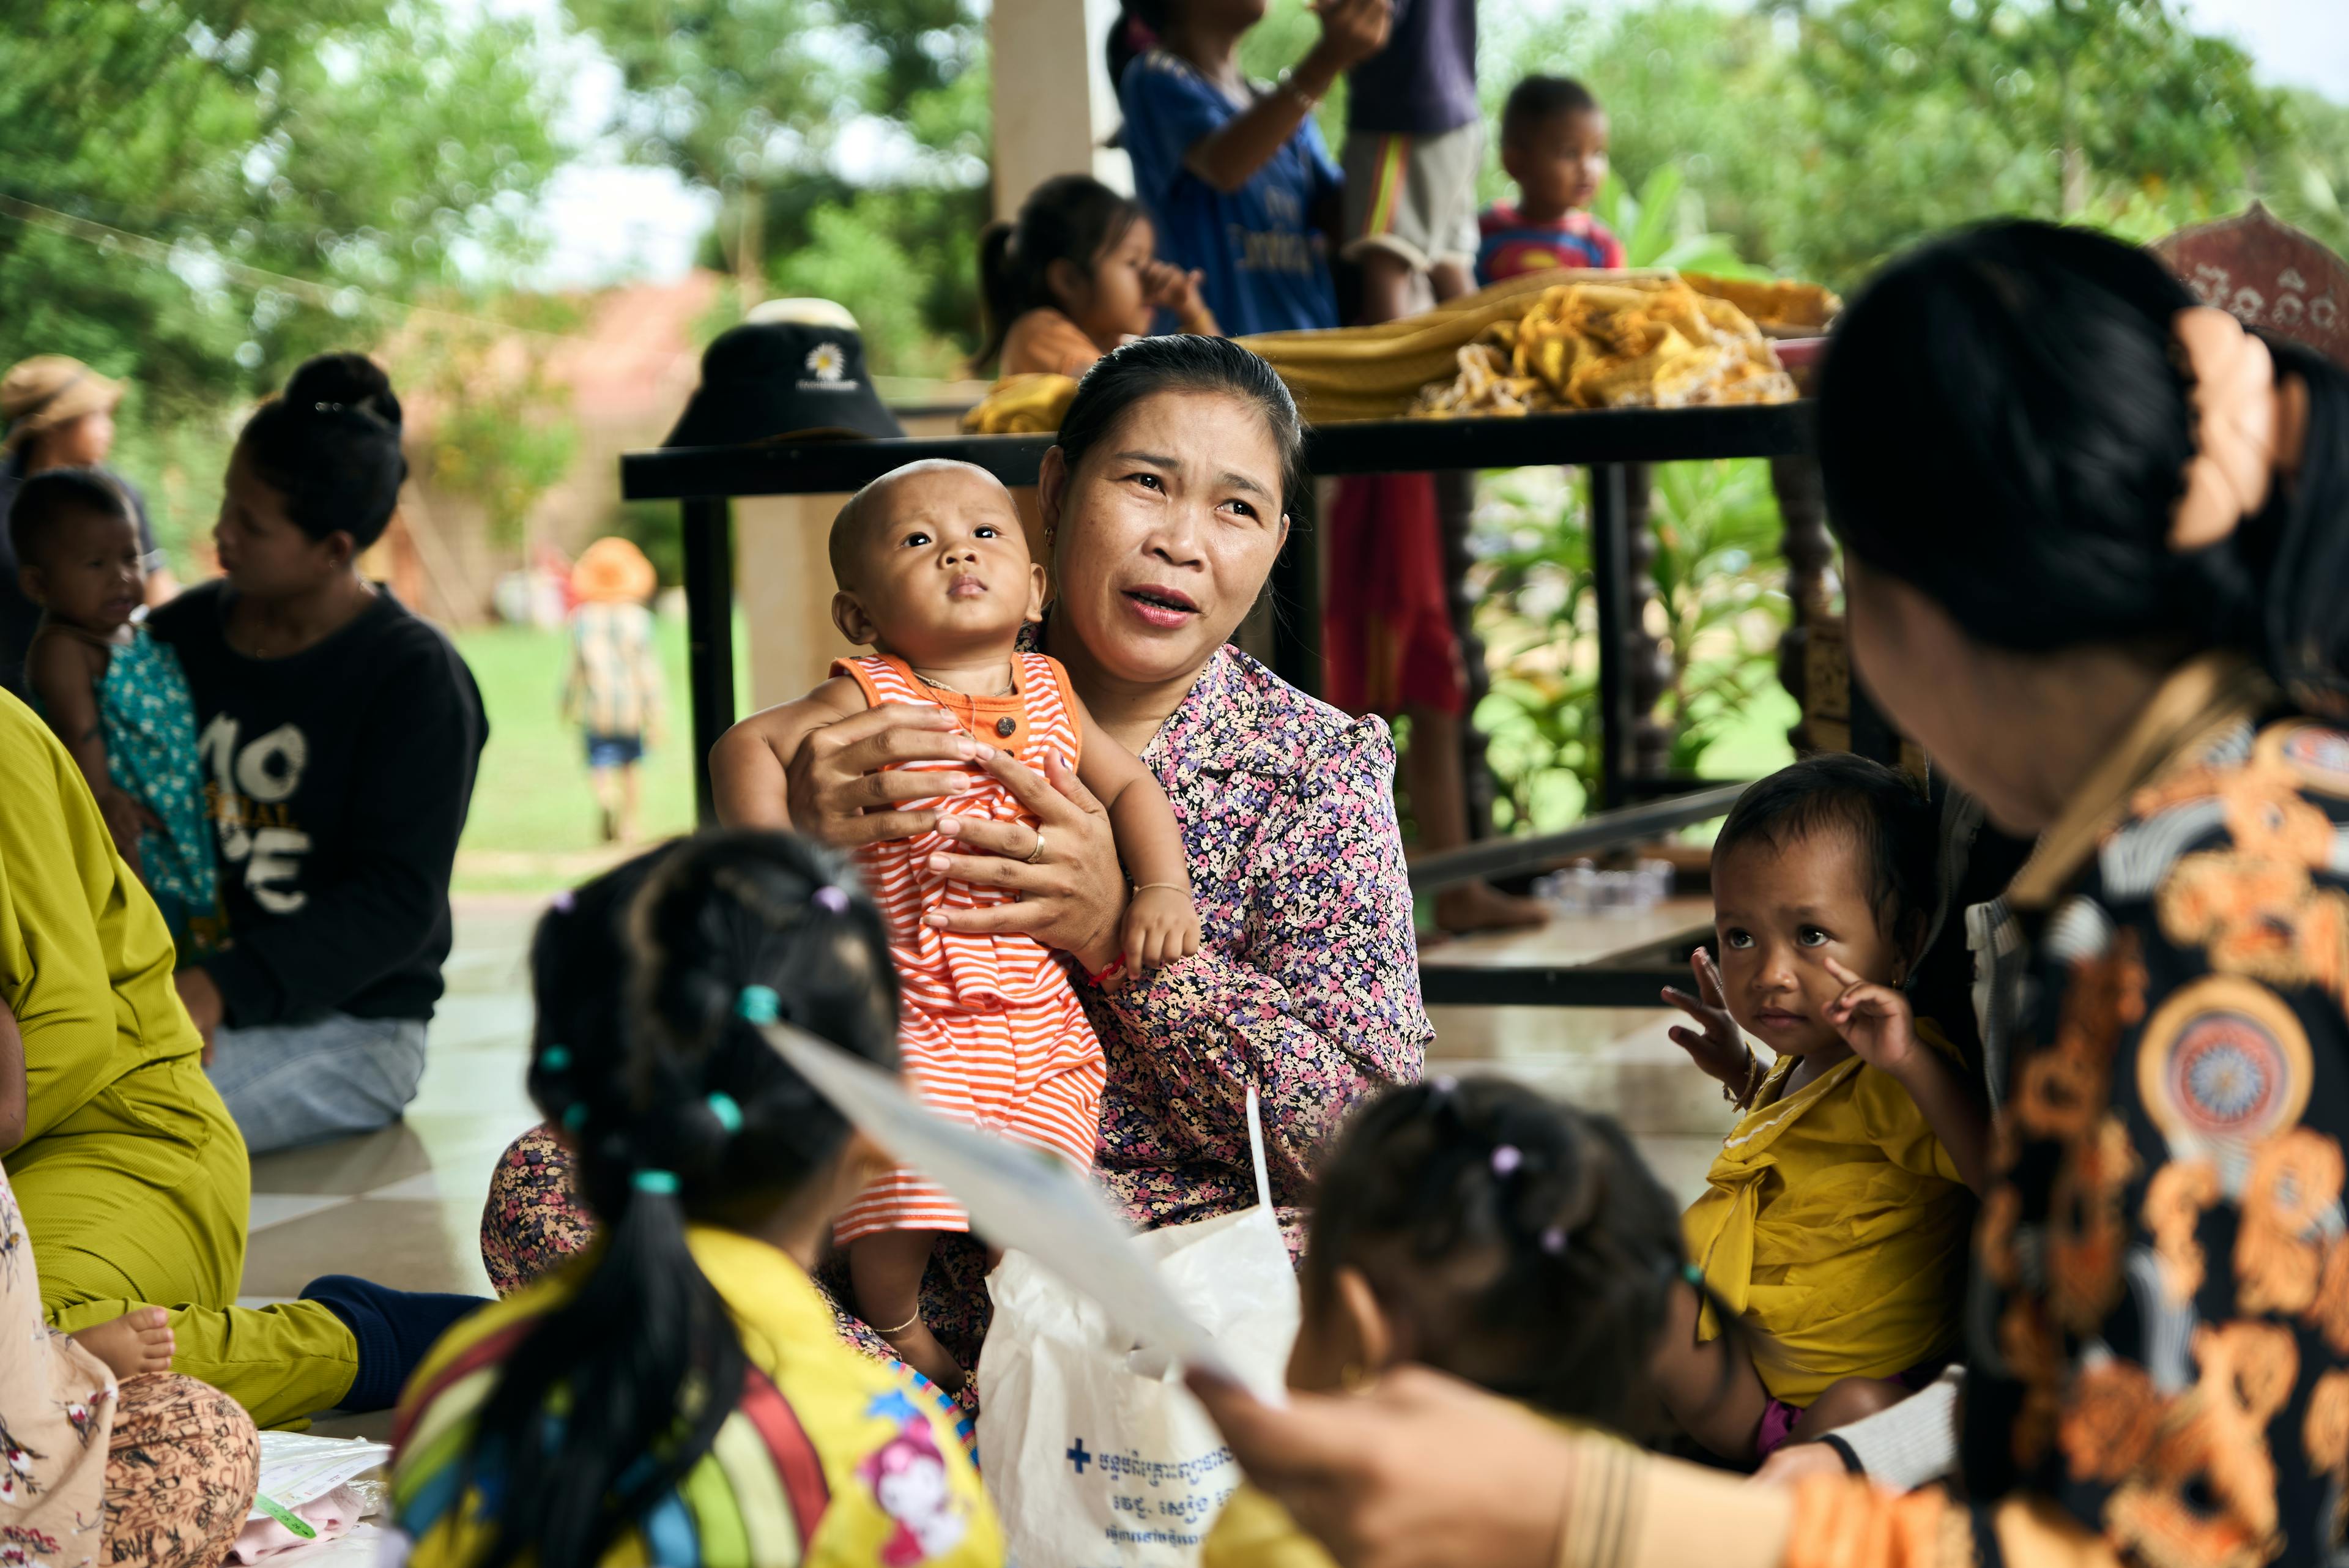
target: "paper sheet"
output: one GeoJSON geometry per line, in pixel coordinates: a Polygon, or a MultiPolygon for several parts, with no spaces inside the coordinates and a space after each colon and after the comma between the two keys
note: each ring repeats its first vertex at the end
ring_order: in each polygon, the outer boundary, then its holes
{"type": "Polygon", "coordinates": [[[1187,1366],[1238,1381],[1209,1334],[1186,1314],[1130,1242],[1133,1233],[1095,1190],[1059,1159],[936,1116],[917,1105],[894,1075],[788,1023],[764,1027],[769,1043],[860,1128],[895,1158],[941,1186],[971,1214],[973,1227],[996,1245],[1025,1251],[1074,1288],[1093,1298],[1143,1345],[1162,1348],[1187,1366]]]}

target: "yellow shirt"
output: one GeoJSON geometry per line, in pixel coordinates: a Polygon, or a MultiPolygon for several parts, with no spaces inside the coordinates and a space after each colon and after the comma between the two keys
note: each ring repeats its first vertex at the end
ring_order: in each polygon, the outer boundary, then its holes
{"type": "MultiPolygon", "coordinates": [[[[1772,1397],[1805,1407],[1834,1382],[1847,1376],[1891,1377],[1950,1349],[1959,1332],[1959,1293],[1974,1205],[1955,1167],[1914,1101],[1896,1079],[1854,1057],[1838,1064],[1793,1096],[1771,1103],[1770,1091],[1785,1083],[1801,1058],[1785,1055],[1771,1069],[1761,1102],[1737,1122],[1708,1175],[1708,1189],[1683,1215],[1686,1244],[1712,1290],[1744,1318],[1756,1370],[1772,1397]]],[[[1927,1021],[1919,1021],[1920,1038],[1949,1055],[1955,1050],[1927,1021]]],[[[1699,1332],[1711,1340],[1720,1328],[1708,1311],[1699,1332]]]]}
{"type": "MultiPolygon", "coordinates": [[[[1005,1560],[999,1525],[956,1435],[900,1376],[841,1343],[829,1311],[805,1273],[778,1249],[732,1231],[696,1225],[687,1237],[692,1255],[731,1310],[756,1377],[707,1456],[604,1560],[606,1568],[739,1564],[767,1568],[999,1568],[1005,1560]]],[[[414,1377],[401,1404],[392,1488],[397,1526],[414,1541],[412,1568],[460,1568],[486,1548],[492,1532],[478,1519],[478,1491],[455,1507],[463,1458],[479,1407],[495,1384],[501,1361],[533,1320],[568,1298],[582,1275],[576,1268],[468,1317],[440,1340],[414,1377]]]]}

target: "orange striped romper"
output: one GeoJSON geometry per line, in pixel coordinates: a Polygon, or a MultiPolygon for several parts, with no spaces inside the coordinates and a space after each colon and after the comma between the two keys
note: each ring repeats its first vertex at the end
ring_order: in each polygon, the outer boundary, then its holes
{"type": "MultiPolygon", "coordinates": [[[[917,1099],[935,1111],[1090,1168],[1094,1158],[1105,1070],[1103,1053],[1059,958],[1031,937],[942,932],[921,923],[929,909],[986,907],[1010,900],[1010,892],[952,879],[927,869],[927,857],[947,842],[932,832],[859,848],[858,867],[886,920],[901,992],[900,1048],[903,1072],[917,1099]]],[[[896,658],[872,656],[838,660],[832,670],[854,678],[871,705],[894,702],[945,706],[974,738],[999,747],[1040,772],[1050,753],[1076,767],[1082,742],[1062,667],[1047,656],[1022,652],[1012,655],[1013,692],[985,698],[930,687],[896,658]]],[[[968,1231],[968,1217],[936,1187],[902,1168],[874,1182],[834,1222],[834,1239],[841,1244],[891,1229],[968,1231]]],[[[913,763],[905,767],[969,772],[984,787],[905,806],[1036,825],[1004,785],[966,763],[913,763]]]]}

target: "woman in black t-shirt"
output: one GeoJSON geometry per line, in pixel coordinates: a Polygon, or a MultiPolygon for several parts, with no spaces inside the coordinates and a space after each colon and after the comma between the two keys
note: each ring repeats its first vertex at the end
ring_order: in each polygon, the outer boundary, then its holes
{"type": "Polygon", "coordinates": [[[388,1124],[414,1096],[451,933],[447,886],[487,732],[477,686],[448,639],[358,574],[356,559],[388,525],[404,476],[399,406],[382,370],[357,354],[315,358],[245,427],[233,456],[215,537],[225,578],[189,591],[150,623],[176,649],[190,681],[222,869],[228,939],[222,950],[179,971],[180,993],[208,1044],[207,1066],[254,1153],[388,1124]]]}

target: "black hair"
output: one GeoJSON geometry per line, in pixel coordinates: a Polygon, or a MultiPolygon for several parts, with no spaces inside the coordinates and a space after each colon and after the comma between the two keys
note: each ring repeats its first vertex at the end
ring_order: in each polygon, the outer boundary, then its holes
{"type": "Polygon", "coordinates": [[[135,513],[126,493],[112,477],[95,468],[72,467],[44,471],[23,481],[11,503],[5,521],[9,540],[16,560],[22,565],[40,565],[58,527],[69,517],[92,513],[137,522],[135,513]]]}
{"type": "Polygon", "coordinates": [[[2303,704],[2337,717],[2349,711],[2349,372],[2296,343],[2267,339],[2280,375],[2297,376],[2308,390],[2307,437],[2296,478],[2274,483],[2267,504],[2216,545],[2180,554],[2168,535],[2194,450],[2190,374],[2174,337],[2174,317],[2198,301],[2153,255],[2085,229],[2001,221],[1912,250],[1883,270],[1841,317],[1821,372],[1818,440],[1830,521],[1847,551],[1870,566],[1907,581],[1941,606],[1970,636],[1991,646],[2033,652],[2088,643],[2137,643],[2181,659],[2206,648],[2235,648],[2254,657],[2303,704]]]}
{"type": "Polygon", "coordinates": [[[776,1015],[878,1064],[895,1062],[896,993],[883,921],[837,857],[790,835],[735,830],[709,833],[647,853],[582,888],[542,919],[530,955],[537,1016],[529,1083],[533,1100],[576,1147],[579,1189],[601,1222],[602,1248],[574,1296],[542,1317],[508,1358],[471,1433],[466,1476],[494,1469],[492,1539],[481,1564],[592,1563],[708,1452],[742,1388],[749,1364],[728,1309],[687,1248],[688,1220],[745,1230],[765,1220],[841,1151],[849,1125],[746,1021],[746,988],[771,993],[776,1015]]]}
{"type": "Polygon", "coordinates": [[[991,224],[981,237],[979,268],[988,337],[972,363],[980,368],[998,359],[1012,324],[1030,309],[1059,306],[1047,275],[1053,262],[1065,260],[1089,277],[1101,256],[1122,241],[1144,213],[1139,203],[1086,174],[1065,174],[1044,181],[1025,200],[1013,222],[991,224]]]}
{"type": "MultiPolygon", "coordinates": [[[[1658,1431],[1661,1407],[1648,1369],[1676,1286],[1689,1272],[1680,1211],[1612,1118],[1573,1109],[1513,1080],[1435,1078],[1390,1091],[1352,1116],[1320,1172],[1302,1280],[1309,1300],[1325,1299],[1339,1267],[1361,1270],[1384,1310],[1412,1323],[1416,1360],[1545,1411],[1589,1420],[1638,1438],[1658,1431]]],[[[1697,1285],[1731,1333],[1736,1318],[1697,1285]]]]}
{"type": "Polygon", "coordinates": [[[1848,832],[1865,857],[1870,902],[1885,933],[1904,935],[1920,918],[1929,924],[1937,904],[1938,822],[1925,795],[1908,776],[1871,760],[1848,753],[1827,753],[1803,759],[1753,784],[1740,794],[1719,832],[1712,851],[1716,861],[1733,848],[1758,842],[1776,851],[1822,832],[1848,832]]]}
{"type": "Polygon", "coordinates": [[[1291,394],[1269,363],[1230,339],[1186,335],[1161,335],[1134,339],[1104,355],[1087,373],[1061,420],[1056,443],[1072,472],[1094,445],[1112,433],[1127,412],[1144,399],[1167,391],[1216,393],[1237,397],[1252,403],[1262,416],[1281,459],[1281,507],[1295,530],[1309,524],[1313,484],[1304,463],[1302,423],[1291,394]]]}
{"type": "MultiPolygon", "coordinates": [[[[1104,48],[1111,88],[1121,93],[1124,77],[1133,61],[1156,46],[1170,20],[1174,0],[1124,0],[1118,21],[1111,28],[1104,48]]],[[[1123,130],[1108,145],[1122,145],[1123,130]]]]}
{"type": "Polygon", "coordinates": [[[1573,78],[1537,74],[1521,78],[1506,99],[1499,120],[1501,144],[1510,145],[1550,119],[1571,112],[1598,112],[1600,105],[1587,87],[1573,78]]]}
{"type": "Polygon", "coordinates": [[[263,406],[246,424],[238,439],[259,476],[283,497],[287,515],[313,540],[325,540],[338,530],[350,535],[357,548],[364,551],[381,536],[395,510],[409,468],[401,448],[402,409],[383,369],[364,355],[346,352],[316,356],[299,367],[281,395],[263,406]]]}

